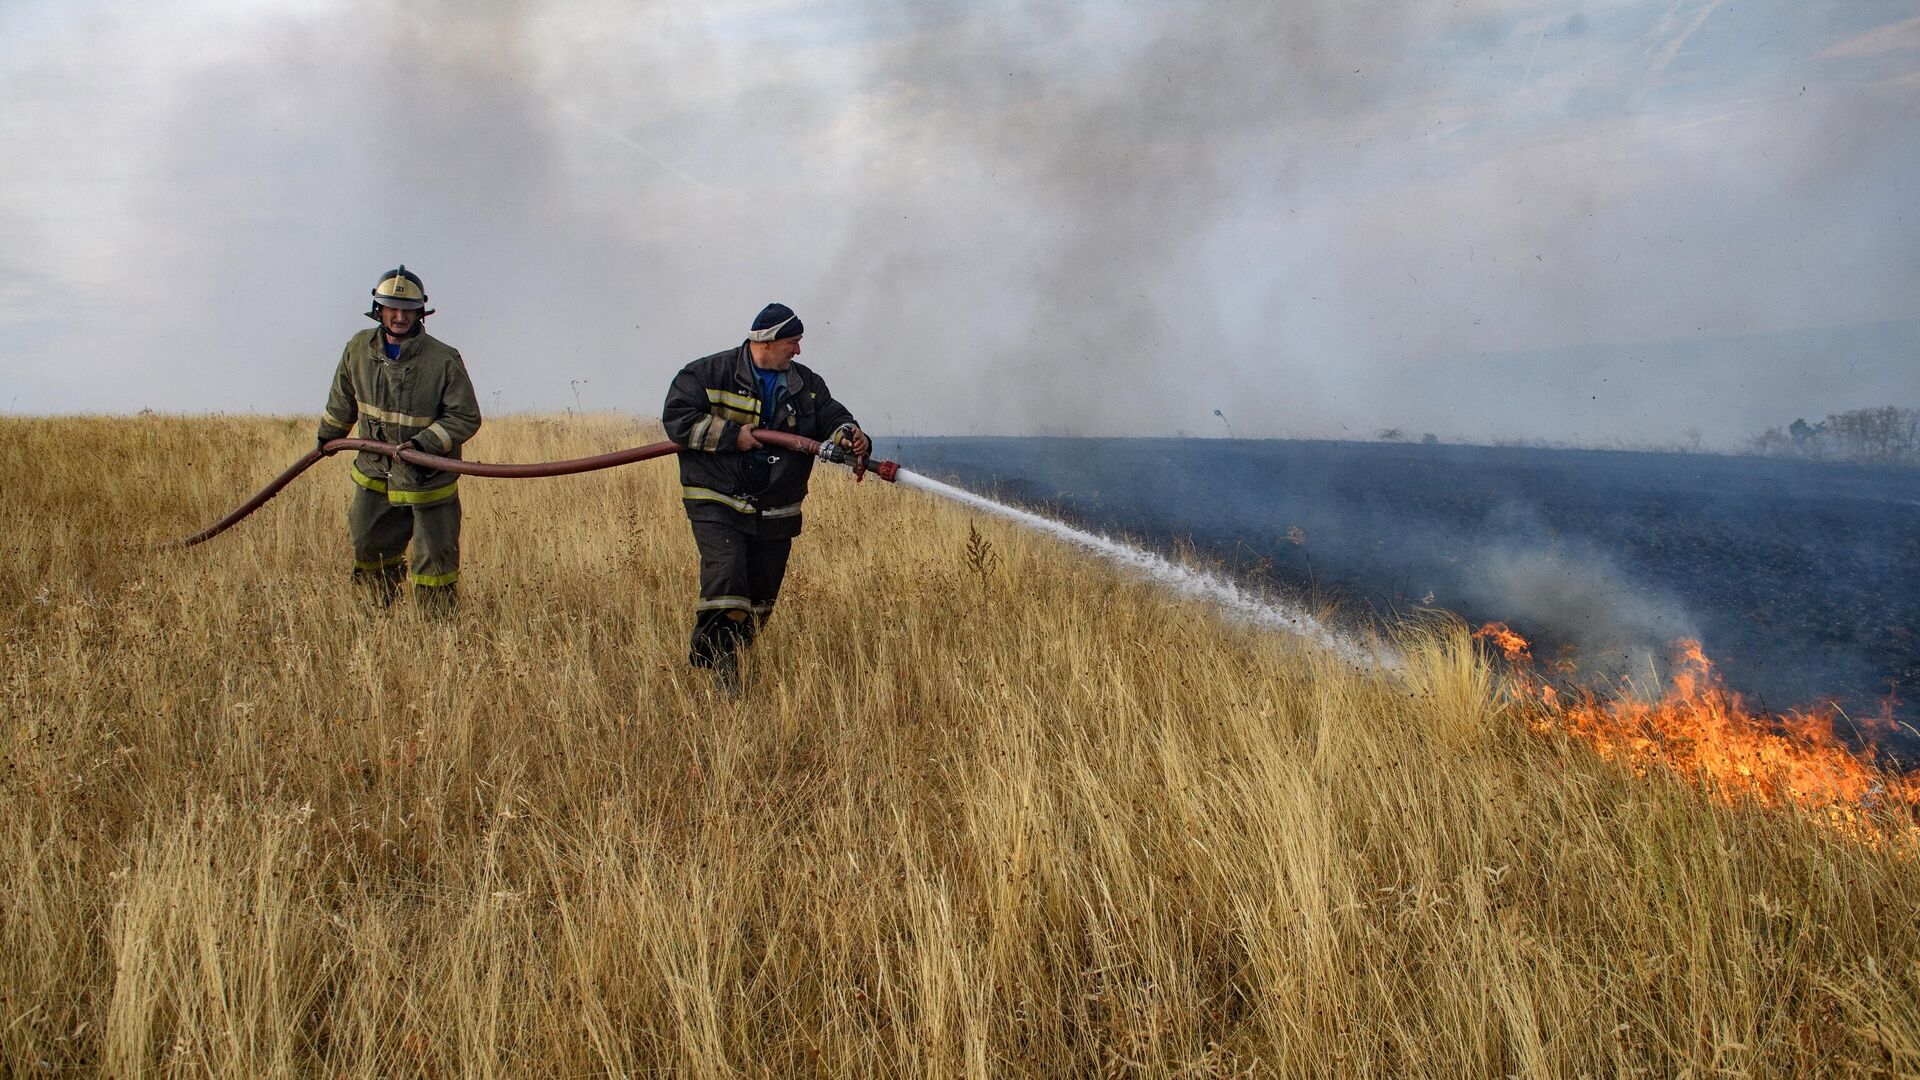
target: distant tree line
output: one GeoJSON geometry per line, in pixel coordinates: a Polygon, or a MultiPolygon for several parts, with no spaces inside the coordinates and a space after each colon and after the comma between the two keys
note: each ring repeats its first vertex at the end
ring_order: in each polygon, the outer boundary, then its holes
{"type": "MultiPolygon", "coordinates": [[[[1378,440],[1389,442],[1409,442],[1414,441],[1412,436],[1399,428],[1386,428],[1380,430],[1377,435],[1378,440]]],[[[1437,445],[1440,441],[1437,435],[1429,432],[1421,435],[1418,441],[1424,445],[1437,445]]]]}
{"type": "Polygon", "coordinates": [[[1885,406],[1829,414],[1824,421],[1812,424],[1798,418],[1785,428],[1772,428],[1751,440],[1750,451],[1763,455],[1852,462],[1920,465],[1920,410],[1885,406]]]}
{"type": "MultiPolygon", "coordinates": [[[[1830,414],[1817,424],[1798,418],[1784,428],[1776,427],[1748,440],[1743,447],[1710,451],[1715,453],[1742,452],[1765,456],[1920,467],[1920,409],[1881,406],[1830,414]]],[[[1702,434],[1698,428],[1686,428],[1683,441],[1659,445],[1614,443],[1600,448],[1681,453],[1702,453],[1702,434]]],[[[1399,427],[1378,428],[1374,437],[1383,442],[1437,444],[1441,440],[1432,433],[1415,434],[1399,427]]],[[[1581,444],[1533,439],[1494,438],[1489,445],[1540,448],[1571,448],[1581,444]]]]}

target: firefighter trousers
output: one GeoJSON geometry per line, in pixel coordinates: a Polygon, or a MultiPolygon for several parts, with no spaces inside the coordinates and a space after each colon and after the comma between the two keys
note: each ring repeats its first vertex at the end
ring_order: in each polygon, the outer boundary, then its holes
{"type": "Polygon", "coordinates": [[[353,549],[353,577],[372,591],[379,602],[390,602],[398,593],[400,583],[407,570],[416,589],[416,598],[425,604],[451,604],[458,577],[461,512],[457,494],[430,504],[414,505],[391,502],[387,494],[355,486],[348,514],[348,526],[353,549]]]}
{"type": "Polygon", "coordinates": [[[688,659],[694,666],[722,668],[732,664],[739,649],[750,644],[772,613],[785,572],[792,543],[792,538],[766,539],[730,525],[695,519],[690,523],[700,555],[700,590],[688,659]]]}

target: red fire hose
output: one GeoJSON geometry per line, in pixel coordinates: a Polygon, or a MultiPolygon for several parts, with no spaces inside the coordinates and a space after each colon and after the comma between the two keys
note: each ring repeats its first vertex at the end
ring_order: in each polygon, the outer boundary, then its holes
{"type": "MultiPolygon", "coordinates": [[[[219,535],[261,507],[298,476],[326,456],[344,450],[371,452],[443,472],[497,478],[530,478],[560,476],[594,471],[673,454],[684,449],[670,440],[595,456],[550,462],[511,464],[493,464],[449,458],[366,439],[341,437],[307,453],[247,501],[209,527],[179,542],[179,547],[191,547],[219,535]]],[[[840,446],[782,432],[755,428],[752,436],[766,445],[853,467],[858,481],[868,470],[892,483],[899,467],[893,461],[869,461],[863,456],[855,456],[840,446]]]]}

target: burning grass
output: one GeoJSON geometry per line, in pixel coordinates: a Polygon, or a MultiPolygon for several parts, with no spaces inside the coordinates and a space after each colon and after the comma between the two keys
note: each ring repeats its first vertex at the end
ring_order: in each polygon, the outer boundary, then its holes
{"type": "MultiPolygon", "coordinates": [[[[1754,710],[1721,682],[1697,640],[1675,642],[1677,655],[1665,691],[1649,695],[1628,683],[1606,697],[1583,685],[1555,687],[1550,677],[1535,670],[1528,641],[1505,624],[1491,622],[1473,635],[1492,644],[1517,669],[1510,685],[1518,697],[1536,706],[1528,712],[1528,725],[1538,733],[1562,733],[1643,775],[1662,769],[1699,784],[1720,798],[1809,811],[1862,841],[1892,844],[1911,855],[1920,844],[1920,778],[1884,769],[1873,744],[1848,744],[1838,732],[1847,719],[1829,705],[1776,714],[1754,710]]],[[[1865,720],[1867,729],[1892,727],[1890,718],[1865,720]]]]}
{"type": "MultiPolygon", "coordinates": [[[[466,482],[465,612],[455,629],[361,608],[343,587],[344,462],[331,462],[230,535],[192,553],[152,554],[141,543],[192,531],[306,448],[310,420],[0,420],[0,516],[12,556],[0,573],[6,675],[0,705],[0,1058],[12,1071],[130,1075],[1444,1075],[1913,1074],[1920,1058],[1920,868],[1888,845],[1863,844],[1804,813],[1705,793],[1681,774],[1529,731],[1537,712],[1455,626],[1409,630],[1403,679],[1350,668],[1287,639],[1229,623],[1024,533],[909,491],[822,476],[782,602],[744,698],[722,701],[682,662],[695,560],[667,465],[543,482],[466,482]]],[[[656,437],[622,422],[521,419],[492,423],[473,450],[496,461],[574,456],[656,437]]],[[[1883,797],[1859,811],[1878,828],[1905,813],[1883,797]]]]}

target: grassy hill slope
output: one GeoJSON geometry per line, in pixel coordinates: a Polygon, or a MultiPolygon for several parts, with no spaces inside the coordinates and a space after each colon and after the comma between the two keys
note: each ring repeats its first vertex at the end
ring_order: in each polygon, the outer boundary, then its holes
{"type": "MultiPolygon", "coordinates": [[[[0,421],[0,629],[0,1057],[8,1070],[190,1076],[689,1075],[1911,1075],[1920,1070],[1920,871],[1909,849],[1862,844],[1795,813],[1728,804],[1664,776],[1637,777],[1561,740],[1530,734],[1457,627],[1415,633],[1404,679],[1344,667],[1292,640],[1239,627],[1064,549],[910,491],[821,471],[781,602],[740,699],[720,699],[684,661],[696,566],[670,463],[548,481],[464,480],[463,612],[453,627],[366,608],[346,586],[346,462],[331,459],[233,532],[190,552],[146,547],[205,525],[310,446],[310,420],[141,418],[0,421]],[[996,558],[969,561],[970,527],[996,558]]],[[[484,460],[543,460],[636,445],[656,432],[616,420],[492,422],[470,450],[484,460]]]]}

